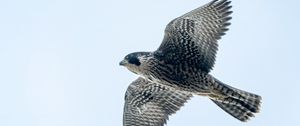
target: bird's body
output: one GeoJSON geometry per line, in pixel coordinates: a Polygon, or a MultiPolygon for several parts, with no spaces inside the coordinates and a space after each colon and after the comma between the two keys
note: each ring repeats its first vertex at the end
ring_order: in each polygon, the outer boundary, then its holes
{"type": "Polygon", "coordinates": [[[173,20],[167,25],[163,42],[157,50],[152,52],[137,52],[128,54],[120,64],[126,67],[131,71],[141,76],[152,83],[158,84],[167,87],[176,91],[184,92],[190,94],[207,96],[223,109],[236,118],[242,121],[246,121],[255,113],[259,111],[261,97],[255,94],[249,93],[226,85],[209,74],[214,65],[218,44],[217,42],[228,29],[231,11],[230,1],[224,0],[215,0],[207,4],[177,18],[173,20]]]}

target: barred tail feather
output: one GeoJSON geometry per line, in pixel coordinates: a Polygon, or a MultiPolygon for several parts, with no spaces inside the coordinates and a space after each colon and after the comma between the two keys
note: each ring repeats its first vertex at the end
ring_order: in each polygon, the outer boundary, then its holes
{"type": "Polygon", "coordinates": [[[239,120],[244,122],[250,119],[250,117],[254,117],[254,113],[258,113],[260,109],[261,101],[262,98],[258,95],[251,93],[232,87],[221,82],[217,80],[216,82],[217,82],[215,86],[215,90],[221,94],[222,96],[219,98],[214,97],[210,97],[212,101],[216,104],[226,112],[239,120]]]}
{"type": "Polygon", "coordinates": [[[212,99],[211,99],[212,101],[226,112],[237,119],[244,122],[248,120],[252,117],[254,117],[254,112],[253,112],[246,107],[242,105],[244,103],[239,103],[237,102],[242,102],[232,98],[227,98],[231,100],[228,101],[234,102],[233,101],[237,103],[235,104],[233,104],[229,102],[225,102],[219,101],[212,99]]]}

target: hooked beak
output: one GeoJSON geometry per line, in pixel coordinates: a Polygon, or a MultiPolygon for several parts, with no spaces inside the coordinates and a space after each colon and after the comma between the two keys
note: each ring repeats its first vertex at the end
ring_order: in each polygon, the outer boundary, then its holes
{"type": "Polygon", "coordinates": [[[122,60],[119,64],[121,66],[125,66],[128,62],[126,60],[122,60]]]}

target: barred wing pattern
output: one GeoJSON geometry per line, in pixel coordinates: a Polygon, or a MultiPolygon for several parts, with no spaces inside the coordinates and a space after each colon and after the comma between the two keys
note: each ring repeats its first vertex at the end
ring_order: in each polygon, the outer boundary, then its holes
{"type": "Polygon", "coordinates": [[[155,53],[160,59],[164,60],[165,63],[173,65],[176,68],[180,69],[188,67],[203,71],[208,73],[214,65],[217,49],[218,51],[218,45],[217,41],[220,37],[226,33],[224,32],[228,30],[227,26],[231,25],[228,21],[232,18],[229,15],[233,12],[229,10],[231,9],[230,1],[224,0],[215,0],[207,4],[189,12],[175,19],[168,24],[165,30],[164,38],[162,43],[155,53]]]}
{"type": "Polygon", "coordinates": [[[168,119],[169,115],[173,114],[181,108],[192,96],[192,94],[165,87],[161,85],[151,82],[140,77],[129,85],[125,95],[125,102],[123,118],[123,126],[163,126],[168,119]]]}

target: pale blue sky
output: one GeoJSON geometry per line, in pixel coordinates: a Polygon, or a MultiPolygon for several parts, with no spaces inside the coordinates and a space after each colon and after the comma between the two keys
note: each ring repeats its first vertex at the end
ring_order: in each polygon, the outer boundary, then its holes
{"type": "MultiPolygon", "coordinates": [[[[118,62],[128,53],[136,51],[155,50],[162,40],[164,28],[169,21],[187,12],[210,1],[208,0],[87,0],[82,1],[76,0],[0,0],[0,126],[122,126],[123,97],[127,87],[138,76],[119,66],[118,62]]],[[[226,125],[234,126],[245,125],[249,126],[268,125],[274,126],[287,125],[299,126],[300,101],[299,97],[300,82],[299,78],[300,72],[300,51],[299,46],[300,12],[299,1],[295,0],[276,1],[272,0],[253,0],[249,1],[233,0],[233,17],[230,29],[220,42],[216,65],[212,74],[224,82],[236,87],[259,94],[263,97],[262,111],[248,123],[242,123],[229,116],[206,98],[202,97],[197,97],[193,99],[175,115],[171,116],[167,126],[207,126],[226,125]]]]}

